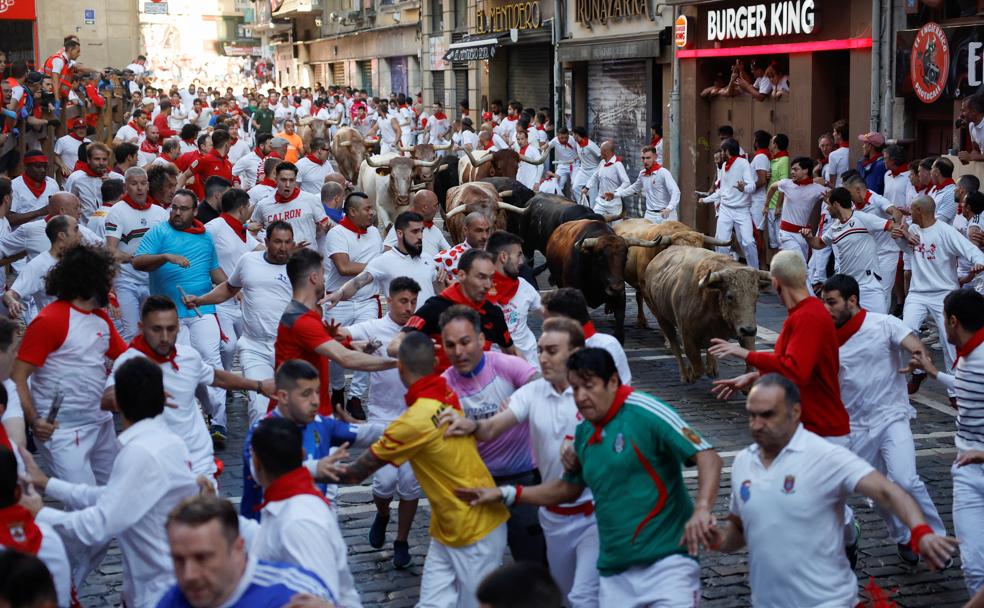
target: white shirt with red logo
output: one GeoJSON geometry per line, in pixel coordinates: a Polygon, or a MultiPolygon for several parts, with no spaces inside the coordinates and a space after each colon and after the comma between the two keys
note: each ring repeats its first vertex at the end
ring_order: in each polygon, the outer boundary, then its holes
{"type": "Polygon", "coordinates": [[[277,202],[275,192],[261,201],[256,205],[251,220],[261,224],[265,227],[276,221],[284,221],[290,224],[294,231],[293,235],[295,243],[307,242],[310,249],[317,250],[317,226],[328,223],[328,219],[319,197],[303,191],[299,192],[294,199],[283,202],[277,202]]]}
{"type": "Polygon", "coordinates": [[[434,259],[435,263],[444,268],[446,272],[456,275],[458,274],[458,264],[463,254],[472,248],[467,241],[465,241],[457,245],[439,253],[434,259]]]}

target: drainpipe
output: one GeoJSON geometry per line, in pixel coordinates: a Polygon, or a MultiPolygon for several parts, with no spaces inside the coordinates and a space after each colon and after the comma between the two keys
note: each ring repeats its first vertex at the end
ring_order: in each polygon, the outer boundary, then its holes
{"type": "MultiPolygon", "coordinates": [[[[666,134],[670,142],[670,169],[675,181],[679,183],[681,172],[680,160],[681,156],[680,99],[680,60],[677,54],[675,44],[671,44],[673,54],[672,85],[670,96],[669,128],[666,134]]],[[[673,22],[675,25],[679,12],[679,6],[673,5],[673,22]]]]}
{"type": "Polygon", "coordinates": [[[554,124],[560,124],[565,110],[563,106],[563,98],[564,88],[562,64],[560,60],[560,52],[559,44],[562,38],[562,22],[564,18],[563,11],[564,4],[563,0],[554,0],[553,5],[554,11],[554,15],[552,23],[552,41],[554,49],[554,63],[553,68],[554,90],[553,116],[554,124]]]}
{"type": "Polygon", "coordinates": [[[882,53],[881,64],[884,75],[883,84],[882,115],[881,113],[883,132],[886,138],[893,137],[894,117],[894,54],[892,49],[895,38],[895,22],[894,0],[885,0],[887,9],[884,13],[886,26],[882,36],[882,53]]]}
{"type": "Polygon", "coordinates": [[[882,42],[882,0],[872,0],[872,46],[870,54],[871,60],[871,87],[869,131],[879,131],[880,126],[881,100],[881,79],[880,74],[881,70],[882,42]]]}

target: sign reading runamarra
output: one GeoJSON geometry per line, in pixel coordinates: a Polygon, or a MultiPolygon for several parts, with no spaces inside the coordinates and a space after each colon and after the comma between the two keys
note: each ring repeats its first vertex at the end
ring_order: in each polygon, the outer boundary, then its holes
{"type": "Polygon", "coordinates": [[[592,23],[607,24],[609,20],[616,20],[621,18],[642,16],[647,14],[647,0],[575,0],[575,20],[590,28],[592,23]]]}

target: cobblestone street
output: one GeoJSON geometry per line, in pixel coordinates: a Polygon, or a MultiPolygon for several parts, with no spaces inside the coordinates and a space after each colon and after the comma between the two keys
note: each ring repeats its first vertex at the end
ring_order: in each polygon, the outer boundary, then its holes
{"type": "MultiPolygon", "coordinates": [[[[725,461],[715,513],[725,515],[730,487],[730,466],[735,454],[750,443],[741,401],[718,402],[709,394],[710,380],[705,378],[693,385],[681,385],[676,364],[656,330],[635,328],[635,303],[629,291],[625,346],[637,388],[661,397],[677,409],[680,415],[709,439],[725,461]]],[[[428,540],[427,525],[429,508],[423,499],[410,538],[413,564],[400,572],[392,567],[392,541],[395,533],[396,515],[394,504],[386,547],[376,551],[368,545],[367,535],[375,511],[368,484],[340,489],[338,504],[341,526],[349,548],[349,561],[365,606],[393,608],[412,606],[416,600],[428,540]]],[[[865,501],[855,498],[851,503],[862,525],[861,554],[857,571],[861,588],[873,577],[901,608],[960,606],[968,599],[957,558],[952,569],[935,574],[922,567],[913,570],[899,561],[894,543],[886,536],[886,527],[865,501]]],[[[949,469],[953,456],[954,415],[939,385],[929,380],[913,401],[919,416],[913,423],[918,468],[951,534],[952,528],[951,506],[952,486],[949,469]]],[[[710,553],[702,557],[703,607],[749,606],[748,567],[745,554],[723,556],[710,553]]],[[[242,398],[237,394],[230,419],[230,443],[220,455],[226,466],[220,483],[223,494],[238,502],[242,484],[241,448],[246,426],[242,398]]],[[[118,606],[122,563],[115,547],[80,591],[81,602],[87,607],[118,606]]],[[[759,349],[770,349],[785,316],[774,294],[767,293],[760,296],[758,308],[759,349]]],[[[594,315],[599,331],[612,331],[613,321],[599,309],[594,315]]],[[[721,377],[737,376],[744,367],[725,361],[720,364],[721,377]]],[[[686,472],[691,491],[696,487],[695,471],[686,472]]],[[[933,349],[934,358],[940,359],[940,351],[933,349]]],[[[541,288],[547,287],[545,277],[541,277],[541,288]]],[[[530,323],[539,327],[539,318],[530,323]]]]}

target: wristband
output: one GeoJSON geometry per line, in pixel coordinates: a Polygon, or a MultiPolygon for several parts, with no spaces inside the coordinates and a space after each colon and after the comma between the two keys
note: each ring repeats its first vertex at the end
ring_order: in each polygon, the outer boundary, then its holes
{"type": "Polygon", "coordinates": [[[262,384],[260,380],[256,380],[256,388],[255,392],[260,393],[262,393],[262,384]]]}
{"type": "Polygon", "coordinates": [[[502,501],[508,508],[515,504],[518,493],[517,486],[507,485],[499,486],[499,489],[502,495],[502,501]]]}
{"type": "Polygon", "coordinates": [[[351,349],[351,345],[353,340],[351,336],[350,336],[348,337],[338,343],[342,346],[346,348],[351,349]]]}
{"type": "Polygon", "coordinates": [[[934,534],[934,532],[930,526],[926,524],[919,524],[911,529],[911,534],[910,547],[915,554],[920,555],[919,543],[923,537],[930,534],[934,534]]]}
{"type": "Polygon", "coordinates": [[[515,500],[514,499],[514,504],[518,504],[520,502],[520,498],[523,490],[523,486],[521,485],[516,485],[515,487],[516,491],[515,500]]]}

